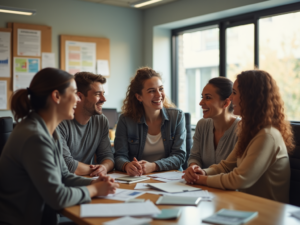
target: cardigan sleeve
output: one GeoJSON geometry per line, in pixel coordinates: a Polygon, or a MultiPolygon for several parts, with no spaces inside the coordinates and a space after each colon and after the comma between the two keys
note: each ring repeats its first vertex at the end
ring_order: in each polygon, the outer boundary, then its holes
{"type": "Polygon", "coordinates": [[[245,189],[250,187],[257,182],[274,161],[274,157],[276,153],[275,148],[275,142],[274,137],[270,134],[263,133],[254,137],[250,142],[243,156],[244,157],[238,167],[237,165],[236,148],[234,150],[228,157],[226,160],[222,160],[219,164],[212,165],[207,169],[205,169],[206,173],[211,176],[207,176],[207,185],[211,187],[217,188],[228,189],[245,189]]]}
{"type": "MultiPolygon", "coordinates": [[[[58,151],[53,150],[53,146],[49,140],[41,135],[35,135],[28,139],[25,143],[23,147],[22,156],[22,162],[27,173],[36,188],[37,191],[48,205],[54,209],[57,210],[74,205],[84,203],[91,201],[87,188],[83,186],[79,187],[68,187],[61,181],[67,177],[62,177],[61,171],[57,166],[61,166],[55,159],[55,154],[59,154],[58,151]]],[[[64,171],[68,168],[60,168],[64,171]]]]}

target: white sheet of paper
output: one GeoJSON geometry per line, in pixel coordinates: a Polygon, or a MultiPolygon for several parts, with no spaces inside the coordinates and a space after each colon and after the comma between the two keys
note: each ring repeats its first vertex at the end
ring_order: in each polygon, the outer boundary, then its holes
{"type": "Polygon", "coordinates": [[[152,176],[152,179],[164,182],[172,182],[176,181],[181,182],[185,182],[185,180],[183,179],[177,179],[179,180],[175,179],[173,180],[162,178],[153,178],[152,176]]]}
{"type": "Polygon", "coordinates": [[[37,30],[22,29],[18,29],[17,35],[17,39],[18,45],[17,52],[18,56],[41,56],[41,31],[37,30]]]}
{"type": "Polygon", "coordinates": [[[149,186],[156,189],[170,193],[176,193],[192,191],[197,191],[201,190],[201,188],[197,188],[189,185],[187,185],[181,182],[170,182],[166,183],[150,183],[149,186]]]}
{"type": "Polygon", "coordinates": [[[138,216],[155,215],[160,213],[161,212],[151,201],[147,201],[143,203],[127,203],[105,204],[82,204],[80,207],[80,216],[83,217],[111,217],[132,216],[138,216]]]}
{"type": "Polygon", "coordinates": [[[141,191],[134,190],[122,189],[117,189],[115,194],[110,194],[107,196],[97,196],[98,198],[109,199],[113,200],[126,201],[130,199],[135,198],[141,195],[145,194],[145,192],[141,191]]]}
{"type": "Polygon", "coordinates": [[[185,174],[181,172],[165,172],[163,173],[159,173],[148,175],[148,176],[157,178],[161,178],[171,180],[181,180],[183,175],[185,174]]]}
{"type": "Polygon", "coordinates": [[[0,77],[10,77],[11,59],[10,55],[11,53],[11,36],[10,32],[0,32],[0,77]]]}
{"type": "Polygon", "coordinates": [[[105,76],[109,76],[109,67],[108,60],[97,60],[97,73],[102,75],[105,76]]]}
{"type": "Polygon", "coordinates": [[[293,212],[290,214],[300,220],[300,211],[296,211],[294,212],[293,212]]]}
{"type": "Polygon", "coordinates": [[[0,80],[0,109],[7,109],[7,81],[5,80],[0,80]]]}
{"type": "Polygon", "coordinates": [[[55,63],[55,53],[47,53],[43,52],[42,55],[42,69],[45,68],[49,67],[54,68],[56,68],[55,63]]]}
{"type": "Polygon", "coordinates": [[[103,223],[105,225],[136,225],[141,225],[146,224],[151,222],[153,220],[150,218],[135,218],[127,216],[125,217],[124,217],[113,220],[103,223]]]}
{"type": "Polygon", "coordinates": [[[150,189],[151,189],[148,185],[148,183],[137,183],[134,189],[138,189],[140,190],[143,189],[147,189],[145,190],[150,189]]]}
{"type": "MultiPolygon", "coordinates": [[[[110,174],[106,174],[109,176],[115,179],[116,178],[126,176],[124,174],[116,173],[112,173],[110,174]]],[[[115,180],[115,182],[120,183],[126,183],[127,185],[127,182],[125,181],[119,181],[115,180]]],[[[92,177],[92,179],[98,179],[98,176],[94,176],[96,177],[92,177]]]]}
{"type": "Polygon", "coordinates": [[[197,197],[201,197],[201,200],[207,201],[211,201],[212,200],[214,196],[206,190],[203,190],[199,191],[186,192],[178,193],[165,193],[164,191],[163,195],[178,196],[188,196],[197,197]]]}

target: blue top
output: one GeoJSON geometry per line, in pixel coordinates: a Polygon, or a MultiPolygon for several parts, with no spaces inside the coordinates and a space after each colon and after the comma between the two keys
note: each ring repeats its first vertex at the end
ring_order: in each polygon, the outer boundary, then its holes
{"type": "MultiPolygon", "coordinates": [[[[186,137],[185,118],[184,114],[181,110],[172,108],[162,108],[162,118],[161,133],[163,141],[165,153],[165,158],[155,161],[160,171],[167,170],[181,170],[181,167],[185,161],[186,151],[186,137]]],[[[132,161],[135,156],[138,160],[142,160],[142,157],[148,131],[148,127],[144,115],[139,122],[135,122],[132,118],[121,115],[117,124],[116,135],[114,143],[115,153],[115,168],[121,171],[124,163],[132,161]]]]}

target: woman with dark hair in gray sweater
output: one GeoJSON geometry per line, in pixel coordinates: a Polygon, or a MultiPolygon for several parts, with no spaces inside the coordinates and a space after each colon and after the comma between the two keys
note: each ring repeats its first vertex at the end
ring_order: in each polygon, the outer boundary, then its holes
{"type": "Polygon", "coordinates": [[[198,122],[193,139],[193,146],[188,161],[188,167],[185,172],[185,178],[192,182],[197,175],[199,167],[206,168],[213,164],[218,164],[221,160],[226,159],[233,149],[237,141],[236,130],[237,124],[240,119],[235,117],[233,114],[233,108],[229,99],[232,92],[232,87],[233,83],[229,79],[222,77],[218,77],[210,80],[203,90],[200,105],[203,110],[203,118],[198,122]]]}
{"type": "Polygon", "coordinates": [[[14,93],[11,104],[11,108],[17,123],[21,120],[15,128],[9,138],[3,150],[0,160],[0,224],[29,224],[33,225],[42,224],[56,224],[58,221],[56,211],[73,205],[84,203],[91,201],[91,197],[113,193],[118,186],[111,177],[101,176],[96,180],[80,177],[70,174],[62,156],[62,149],[58,134],[54,130],[62,120],[69,119],[73,119],[74,110],[78,100],[76,93],[77,89],[73,76],[64,71],[52,68],[47,68],[40,71],[36,74],[31,82],[30,87],[26,89],[21,89],[14,93]]]}

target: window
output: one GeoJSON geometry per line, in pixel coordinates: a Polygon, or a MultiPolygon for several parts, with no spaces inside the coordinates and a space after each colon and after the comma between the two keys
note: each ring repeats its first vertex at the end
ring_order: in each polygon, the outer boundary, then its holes
{"type": "Polygon", "coordinates": [[[288,119],[294,121],[300,121],[300,22],[300,7],[300,3],[296,3],[224,19],[191,26],[178,29],[172,31],[173,41],[173,76],[172,99],[181,110],[191,113],[191,121],[192,125],[196,125],[198,120],[202,118],[202,111],[199,105],[202,91],[209,79],[219,76],[225,76],[234,81],[237,74],[244,70],[254,69],[256,67],[270,73],[276,80],[285,104],[285,109],[288,119]]]}
{"type": "Polygon", "coordinates": [[[180,54],[178,57],[178,107],[184,111],[191,113],[191,123],[195,125],[202,116],[202,109],[201,111],[199,105],[201,98],[201,94],[202,90],[207,83],[209,79],[219,76],[219,29],[216,27],[211,27],[200,30],[183,32],[178,37],[178,46],[180,54]]]}

